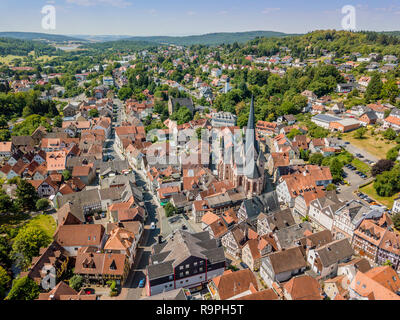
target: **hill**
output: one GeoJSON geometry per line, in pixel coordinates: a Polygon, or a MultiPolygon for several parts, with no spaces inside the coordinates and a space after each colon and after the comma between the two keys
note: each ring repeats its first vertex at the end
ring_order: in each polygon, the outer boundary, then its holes
{"type": "Polygon", "coordinates": [[[85,42],[86,40],[68,36],[51,34],[42,33],[20,32],[0,32],[0,37],[6,38],[10,38],[22,40],[29,40],[42,41],[59,42],[63,42],[76,41],[85,42]]]}
{"type": "Polygon", "coordinates": [[[21,40],[13,38],[0,38],[0,56],[12,55],[21,56],[27,56],[30,52],[35,51],[37,56],[54,53],[56,50],[55,48],[47,44],[35,41],[21,40]]]}
{"type": "Polygon", "coordinates": [[[164,36],[138,37],[132,37],[125,40],[132,41],[143,41],[154,42],[160,44],[164,44],[185,45],[185,46],[198,44],[205,45],[210,45],[231,44],[235,42],[244,43],[255,38],[260,37],[268,38],[275,37],[283,37],[289,35],[281,32],[267,31],[250,31],[248,32],[224,33],[211,33],[202,35],[182,36],[178,37],[164,36]]]}

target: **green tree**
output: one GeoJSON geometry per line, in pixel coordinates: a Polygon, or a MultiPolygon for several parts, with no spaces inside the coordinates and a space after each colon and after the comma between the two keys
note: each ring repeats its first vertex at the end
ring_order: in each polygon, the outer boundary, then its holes
{"type": "Polygon", "coordinates": [[[329,184],[326,189],[328,191],[332,191],[337,189],[335,188],[337,188],[335,184],[329,184]]]}
{"type": "Polygon", "coordinates": [[[391,128],[389,128],[382,133],[384,134],[382,134],[385,139],[391,140],[395,140],[396,136],[397,138],[397,133],[391,128]]]}
{"type": "Polygon", "coordinates": [[[394,227],[399,231],[400,231],[400,213],[398,213],[394,215],[392,219],[393,223],[394,223],[394,227]]]}
{"type": "Polygon", "coordinates": [[[180,125],[188,122],[192,120],[193,118],[191,111],[186,107],[181,107],[170,116],[171,120],[173,120],[177,121],[177,124],[180,125]]]}
{"type": "Polygon", "coordinates": [[[353,136],[355,137],[353,138],[359,139],[363,139],[367,131],[368,130],[364,127],[361,127],[355,131],[353,136]]]}
{"type": "Polygon", "coordinates": [[[56,116],[54,119],[54,123],[53,123],[55,127],[61,128],[62,126],[63,121],[61,117],[62,116],[56,116]]]}
{"type": "Polygon", "coordinates": [[[343,172],[343,164],[340,160],[335,157],[330,161],[330,170],[332,175],[333,181],[338,182],[336,181],[340,181],[344,178],[342,178],[343,172]]]}
{"type": "Polygon", "coordinates": [[[388,151],[386,157],[387,159],[392,161],[396,161],[399,156],[400,145],[397,146],[393,148],[388,151]]]}
{"type": "Polygon", "coordinates": [[[170,217],[176,214],[177,214],[177,210],[170,202],[168,203],[164,206],[165,213],[167,217],[170,217]]]}
{"type": "Polygon", "coordinates": [[[382,89],[382,98],[387,99],[392,103],[395,103],[396,99],[399,95],[400,94],[400,90],[396,82],[396,80],[392,79],[389,80],[383,84],[382,89]]]}
{"type": "Polygon", "coordinates": [[[296,136],[304,134],[299,130],[297,129],[293,129],[287,134],[287,138],[291,139],[291,140],[296,136]]]}
{"type": "Polygon", "coordinates": [[[400,190],[400,167],[396,167],[390,171],[386,171],[376,177],[376,179],[373,185],[378,195],[382,197],[390,197],[400,190]]]}
{"type": "Polygon", "coordinates": [[[120,100],[124,100],[124,101],[132,97],[133,92],[131,88],[125,86],[120,89],[118,93],[118,97],[120,100]]]}
{"type": "Polygon", "coordinates": [[[99,116],[99,112],[97,108],[94,108],[90,110],[89,111],[88,113],[91,118],[95,118],[99,116]]]}
{"type": "Polygon", "coordinates": [[[30,183],[26,181],[21,179],[18,184],[16,191],[16,195],[18,200],[23,208],[26,209],[30,210],[34,210],[36,202],[39,198],[38,194],[35,189],[30,183]]]}
{"type": "Polygon", "coordinates": [[[1,266],[0,267],[0,298],[1,300],[4,296],[6,290],[11,280],[11,278],[8,274],[6,270],[1,266]]]}
{"type": "Polygon", "coordinates": [[[31,262],[32,258],[39,255],[40,248],[48,246],[51,242],[51,238],[40,228],[32,225],[28,225],[28,226],[21,228],[18,233],[14,240],[12,247],[14,256],[18,257],[18,253],[23,255],[22,261],[20,261],[20,264],[27,265],[31,262]]]}
{"type": "Polygon", "coordinates": [[[26,276],[21,278],[13,280],[13,284],[11,289],[5,300],[32,300],[36,299],[39,295],[40,291],[39,292],[39,287],[34,280],[26,276]]]}
{"type": "Polygon", "coordinates": [[[0,213],[6,213],[12,211],[13,203],[12,199],[6,193],[2,192],[0,192],[0,213]]]}
{"type": "Polygon", "coordinates": [[[372,77],[368,85],[365,95],[365,99],[367,103],[373,101],[373,102],[378,100],[381,98],[381,94],[383,86],[379,73],[375,73],[372,77]]]}
{"type": "Polygon", "coordinates": [[[75,275],[71,277],[69,281],[69,286],[73,289],[79,292],[83,285],[83,277],[79,275],[75,275]]]}
{"type": "Polygon", "coordinates": [[[49,208],[50,204],[48,200],[44,198],[42,199],[37,200],[36,205],[36,209],[39,211],[43,211],[49,208]]]}
{"type": "Polygon", "coordinates": [[[64,179],[64,181],[66,181],[70,180],[72,176],[71,172],[67,169],[65,169],[62,173],[62,175],[64,179]]]}
{"type": "Polygon", "coordinates": [[[310,156],[309,161],[312,165],[313,164],[320,166],[321,165],[324,158],[322,154],[320,153],[315,153],[310,156]]]}

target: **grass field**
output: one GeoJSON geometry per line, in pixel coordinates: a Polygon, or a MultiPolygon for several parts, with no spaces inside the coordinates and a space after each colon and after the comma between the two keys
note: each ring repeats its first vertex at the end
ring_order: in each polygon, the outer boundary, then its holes
{"type": "Polygon", "coordinates": [[[397,145],[396,142],[392,141],[384,140],[380,140],[383,138],[379,135],[371,136],[369,131],[363,139],[354,139],[354,132],[350,132],[342,135],[342,139],[349,142],[355,146],[366,151],[372,155],[376,156],[380,159],[385,159],[388,151],[397,145]]]}
{"type": "Polygon", "coordinates": [[[398,196],[397,194],[391,197],[382,197],[377,194],[373,186],[373,182],[369,184],[368,185],[361,188],[359,190],[365,194],[367,194],[369,197],[385,206],[389,209],[392,209],[394,201],[398,196]]]}
{"type": "Polygon", "coordinates": [[[44,230],[48,236],[49,235],[52,239],[54,233],[56,229],[56,223],[53,217],[48,215],[39,215],[34,218],[27,223],[27,226],[35,226],[40,228],[44,230]]]}
{"type": "Polygon", "coordinates": [[[371,171],[371,168],[367,164],[360,160],[356,158],[354,158],[351,164],[355,167],[357,168],[357,170],[362,172],[367,175],[369,175],[371,171]]]}

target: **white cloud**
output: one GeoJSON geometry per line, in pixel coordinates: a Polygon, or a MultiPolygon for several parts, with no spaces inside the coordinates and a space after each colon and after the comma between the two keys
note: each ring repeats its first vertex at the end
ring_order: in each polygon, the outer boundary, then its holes
{"type": "Polygon", "coordinates": [[[268,14],[274,12],[280,11],[280,8],[266,8],[261,12],[264,14],[268,14]]]}
{"type": "Polygon", "coordinates": [[[107,5],[115,7],[124,8],[130,6],[132,3],[125,0],[66,0],[67,3],[76,5],[89,7],[92,6],[103,5],[107,5]]]}

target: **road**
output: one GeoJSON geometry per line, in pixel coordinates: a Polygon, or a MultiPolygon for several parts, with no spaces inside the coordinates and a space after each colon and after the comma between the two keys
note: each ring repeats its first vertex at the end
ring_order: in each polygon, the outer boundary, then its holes
{"type": "MultiPolygon", "coordinates": [[[[350,153],[354,155],[355,155],[358,153],[364,156],[366,158],[364,159],[370,160],[376,163],[376,161],[377,163],[380,159],[364,150],[358,148],[351,144],[347,144],[349,145],[345,145],[345,149],[350,153]]],[[[386,154],[382,154],[382,157],[385,158],[386,154]]]]}

